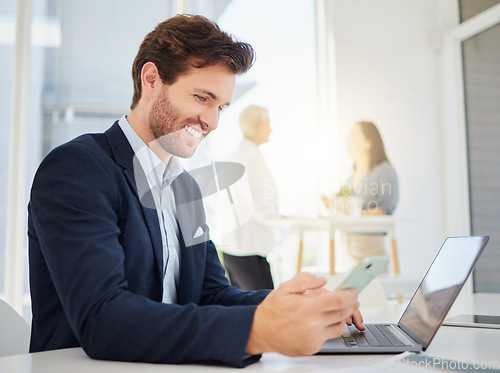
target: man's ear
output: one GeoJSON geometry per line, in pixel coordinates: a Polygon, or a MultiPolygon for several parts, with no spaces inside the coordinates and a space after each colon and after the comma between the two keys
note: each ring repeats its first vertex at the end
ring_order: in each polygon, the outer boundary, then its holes
{"type": "Polygon", "coordinates": [[[156,85],[158,85],[161,81],[158,70],[155,64],[151,62],[147,62],[147,63],[143,65],[141,72],[142,95],[149,96],[154,90],[156,85]]]}

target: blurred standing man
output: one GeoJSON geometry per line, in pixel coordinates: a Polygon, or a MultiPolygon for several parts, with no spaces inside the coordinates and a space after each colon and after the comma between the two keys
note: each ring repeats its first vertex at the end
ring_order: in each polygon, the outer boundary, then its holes
{"type": "Polygon", "coordinates": [[[279,200],[274,180],[258,147],[262,144],[269,142],[271,131],[269,114],[267,109],[256,105],[251,105],[242,111],[239,120],[240,128],[244,136],[236,152],[232,154],[229,160],[244,165],[251,192],[253,211],[250,220],[230,234],[230,242],[224,249],[224,262],[232,284],[244,290],[274,289],[274,286],[269,263],[266,258],[274,248],[274,228],[268,225],[268,220],[279,218],[278,207],[279,200]]]}
{"type": "Polygon", "coordinates": [[[273,291],[246,292],[230,286],[213,244],[208,235],[200,189],[192,177],[181,168],[179,157],[191,158],[201,140],[217,127],[220,113],[231,102],[236,76],[249,70],[254,58],[254,51],[249,44],[237,41],[203,16],[178,15],[159,24],[142,42],[132,68],[134,91],[130,112],[117,121],[104,133],[83,135],[51,151],[41,164],[34,178],[28,212],[30,283],[33,316],[30,352],[43,351],[81,346],[90,357],[109,360],[174,363],[211,361],[241,367],[257,361],[262,353],[273,351],[289,355],[307,355],[317,352],[324,341],[342,335],[346,320],[364,328],[358,307],[356,290],[331,292],[324,289],[325,279],[303,273],[273,291]]]}

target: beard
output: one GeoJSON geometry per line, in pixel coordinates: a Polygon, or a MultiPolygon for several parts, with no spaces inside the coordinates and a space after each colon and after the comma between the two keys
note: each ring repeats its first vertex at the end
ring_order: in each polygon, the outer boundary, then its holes
{"type": "Polygon", "coordinates": [[[183,127],[195,124],[199,124],[199,119],[195,117],[185,119],[181,119],[180,111],[172,104],[168,96],[167,89],[164,89],[160,97],[153,103],[149,118],[149,124],[152,132],[156,140],[167,153],[184,158],[190,158],[194,153],[198,144],[203,138],[197,139],[192,138],[183,127]]]}

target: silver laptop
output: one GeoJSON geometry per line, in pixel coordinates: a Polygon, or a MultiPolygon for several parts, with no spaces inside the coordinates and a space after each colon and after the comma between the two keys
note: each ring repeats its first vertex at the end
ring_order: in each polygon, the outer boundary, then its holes
{"type": "Polygon", "coordinates": [[[405,351],[420,352],[426,350],[454,302],[482,252],[489,240],[489,236],[470,236],[466,237],[451,237],[446,239],[397,324],[366,324],[366,331],[360,332],[354,327],[346,326],[344,333],[341,337],[326,341],[319,354],[344,354],[357,353],[361,354],[374,353],[400,353],[405,351]]]}

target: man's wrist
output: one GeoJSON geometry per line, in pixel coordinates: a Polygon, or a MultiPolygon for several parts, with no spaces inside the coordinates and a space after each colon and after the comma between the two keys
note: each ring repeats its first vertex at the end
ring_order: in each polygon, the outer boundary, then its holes
{"type": "Polygon", "coordinates": [[[245,351],[246,354],[253,355],[259,355],[265,352],[269,352],[271,350],[267,347],[261,332],[262,323],[261,320],[261,308],[262,307],[258,306],[255,311],[253,321],[245,351]]]}

